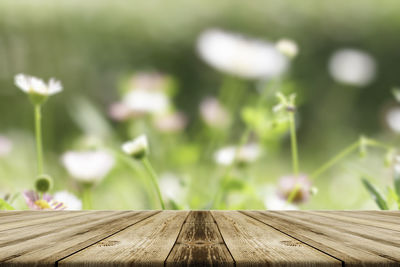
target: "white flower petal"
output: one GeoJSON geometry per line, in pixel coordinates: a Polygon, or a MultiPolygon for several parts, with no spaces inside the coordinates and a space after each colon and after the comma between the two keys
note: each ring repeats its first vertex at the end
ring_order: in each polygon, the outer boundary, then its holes
{"type": "Polygon", "coordinates": [[[23,74],[19,74],[15,76],[15,85],[28,94],[33,93],[45,96],[47,96],[60,92],[62,89],[61,83],[53,78],[51,78],[48,85],[41,79],[40,79],[36,77],[23,74]]]}
{"type": "Polygon", "coordinates": [[[21,90],[25,92],[29,92],[30,88],[30,81],[29,83],[30,77],[24,74],[17,74],[14,79],[15,85],[21,89],[21,90]]]}
{"type": "Polygon", "coordinates": [[[329,64],[329,70],[333,78],[337,81],[346,84],[358,86],[364,86],[368,84],[375,78],[376,70],[376,64],[374,58],[370,55],[360,50],[352,49],[343,49],[334,53],[331,58],[329,64]]]}
{"type": "Polygon", "coordinates": [[[61,82],[53,78],[52,77],[49,81],[48,86],[48,94],[50,95],[55,94],[61,92],[63,88],[61,82]]]}
{"type": "Polygon", "coordinates": [[[236,34],[233,34],[215,29],[204,31],[199,37],[197,46],[200,56],[210,65],[221,71],[247,78],[268,78],[279,75],[287,69],[288,65],[288,59],[276,49],[272,43],[253,39],[248,39],[236,34]]]}
{"type": "Polygon", "coordinates": [[[215,162],[221,165],[229,165],[233,163],[235,157],[236,149],[234,146],[230,146],[219,149],[214,155],[215,162]]]}
{"type": "Polygon", "coordinates": [[[31,90],[34,92],[41,95],[48,95],[48,89],[46,84],[43,80],[36,77],[32,77],[30,78],[31,90]]]}
{"type": "Polygon", "coordinates": [[[160,177],[159,183],[160,185],[160,189],[162,193],[164,199],[170,199],[174,200],[179,203],[183,201],[184,199],[185,193],[185,189],[183,185],[181,184],[180,180],[177,176],[172,173],[163,173],[160,177]]]}
{"type": "MultiPolygon", "coordinates": [[[[260,156],[261,152],[261,150],[258,144],[253,143],[242,146],[241,148],[237,154],[237,160],[238,162],[247,163],[254,162],[260,156]]],[[[219,149],[214,155],[215,162],[221,165],[231,165],[235,159],[236,153],[237,148],[234,146],[230,146],[219,149]]]]}
{"type": "Polygon", "coordinates": [[[298,210],[297,206],[288,203],[277,195],[272,193],[273,194],[268,194],[264,201],[264,204],[268,210],[298,210]]]}
{"type": "Polygon", "coordinates": [[[139,112],[158,113],[165,111],[169,106],[169,100],[167,96],[164,92],[160,91],[153,91],[137,89],[130,92],[126,94],[123,101],[125,105],[135,112],[139,112]]]}
{"type": "Polygon", "coordinates": [[[112,168],[114,164],[114,158],[108,152],[104,151],[70,151],[63,154],[62,161],[65,167],[71,176],[77,180],[84,182],[96,182],[102,180],[112,168]]]}
{"type": "Polygon", "coordinates": [[[66,208],[64,209],[67,210],[81,210],[82,208],[82,204],[81,200],[74,195],[70,193],[67,191],[58,191],[60,192],[56,192],[53,197],[55,201],[62,202],[66,208]]]}
{"type": "Polygon", "coordinates": [[[393,132],[400,133],[400,107],[394,107],[389,110],[386,115],[386,122],[389,127],[393,132]]]}
{"type": "Polygon", "coordinates": [[[147,153],[148,151],[148,141],[146,135],[142,135],[131,141],[125,142],[122,146],[122,150],[127,154],[133,156],[143,155],[147,153]]]}
{"type": "Polygon", "coordinates": [[[277,42],[276,47],[280,52],[290,58],[294,58],[298,53],[298,47],[296,43],[292,40],[288,39],[282,39],[277,42]]]}

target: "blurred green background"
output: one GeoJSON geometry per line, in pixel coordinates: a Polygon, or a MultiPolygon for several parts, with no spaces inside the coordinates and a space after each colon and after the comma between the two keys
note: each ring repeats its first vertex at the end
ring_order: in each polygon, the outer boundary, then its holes
{"type": "MultiPolygon", "coordinates": [[[[70,178],[60,162],[60,155],[70,149],[79,149],[85,141],[84,136],[97,136],[107,146],[118,148],[120,143],[144,131],[149,135],[154,167],[160,173],[174,173],[187,191],[180,208],[207,209],[218,184],[215,178],[223,172],[213,161],[211,153],[203,155],[203,150],[209,139],[200,132],[198,107],[203,97],[217,95],[225,76],[201,60],[196,51],[196,41],[200,33],[209,28],[216,28],[274,42],[282,38],[289,38],[296,41],[299,47],[299,54],[293,62],[284,85],[297,93],[300,104],[298,110],[298,137],[302,172],[308,173],[363,134],[394,145],[399,141],[397,135],[385,123],[385,112],[396,103],[391,92],[393,87],[399,85],[400,39],[400,4],[397,0],[377,1],[372,0],[304,1],[235,1],[183,1],[121,1],[22,1],[2,0],[0,6],[0,133],[13,141],[13,152],[0,159],[0,194],[13,193],[34,187],[35,160],[32,107],[26,97],[13,84],[14,75],[21,72],[44,78],[55,77],[63,82],[64,91],[50,99],[44,107],[43,127],[46,168],[55,180],[55,191],[66,189],[79,195],[79,188],[70,178]],[[188,125],[183,133],[165,136],[157,133],[141,122],[120,123],[111,120],[108,115],[109,104],[119,100],[126,76],[142,71],[156,71],[172,76],[175,82],[174,106],[187,115],[188,125]],[[362,50],[374,57],[377,67],[376,77],[368,86],[356,87],[343,85],[334,81],[329,73],[328,66],[329,59],[336,50],[349,47],[362,50]],[[86,109],[93,109],[95,114],[90,115],[86,109]]],[[[384,151],[374,150],[361,160],[355,152],[315,181],[319,193],[300,207],[304,209],[366,209],[377,208],[360,182],[360,171],[368,172],[382,192],[391,181],[391,169],[383,166],[384,151]]],[[[262,209],[267,187],[276,184],[280,176],[291,173],[290,142],[285,134],[277,147],[266,144],[262,158],[241,173],[245,184],[226,194],[226,204],[219,208],[262,209]]],[[[106,179],[94,189],[94,209],[144,209],[155,208],[141,176],[141,166],[135,163],[134,171],[119,162],[106,179]]],[[[236,143],[243,129],[240,116],[235,114],[236,122],[221,145],[236,143]]],[[[256,96],[256,82],[243,80],[249,95],[244,104],[250,104],[256,96]]],[[[15,207],[25,208],[22,198],[17,198],[15,207]]]]}

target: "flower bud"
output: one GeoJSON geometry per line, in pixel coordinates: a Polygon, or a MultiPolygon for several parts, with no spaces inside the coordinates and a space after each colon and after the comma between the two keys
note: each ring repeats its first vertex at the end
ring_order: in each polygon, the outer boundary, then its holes
{"type": "Polygon", "coordinates": [[[131,141],[127,142],[122,145],[122,150],[127,154],[135,158],[136,159],[141,159],[145,157],[148,153],[149,148],[148,147],[148,141],[146,135],[142,135],[131,141]]]}
{"type": "Polygon", "coordinates": [[[367,151],[368,141],[365,137],[361,137],[360,140],[359,150],[359,154],[360,158],[364,158],[367,154],[367,151]]]}
{"type": "Polygon", "coordinates": [[[288,39],[280,39],[276,44],[276,46],[277,50],[281,52],[281,53],[289,58],[295,58],[298,53],[298,47],[296,43],[292,40],[288,39]]]}
{"type": "Polygon", "coordinates": [[[38,176],[35,182],[35,185],[36,191],[43,193],[44,193],[48,192],[51,188],[53,183],[52,180],[52,178],[48,175],[44,174],[39,176],[38,176]]]}
{"type": "Polygon", "coordinates": [[[314,186],[313,185],[310,189],[310,195],[313,196],[317,194],[318,194],[318,188],[314,186]]]}

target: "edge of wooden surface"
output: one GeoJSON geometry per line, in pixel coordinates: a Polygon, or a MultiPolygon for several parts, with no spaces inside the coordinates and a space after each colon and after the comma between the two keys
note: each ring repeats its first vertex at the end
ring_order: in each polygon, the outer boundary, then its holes
{"type": "MultiPolygon", "coordinates": [[[[285,228],[279,227],[276,222],[272,224],[253,215],[257,213],[284,215],[281,214],[290,214],[287,222],[291,221],[290,216],[303,213],[309,216],[319,216],[319,213],[328,215],[325,217],[331,220],[338,219],[338,222],[349,223],[353,217],[357,219],[356,225],[364,225],[370,228],[385,228],[394,232],[398,231],[400,236],[398,228],[394,229],[390,229],[389,225],[394,225],[398,220],[400,223],[400,211],[380,211],[374,210],[360,211],[350,210],[346,211],[330,210],[294,211],[280,211],[248,210],[227,211],[217,210],[185,210],[183,211],[167,211],[170,212],[186,212],[187,214],[181,225],[172,245],[169,250],[164,260],[159,264],[165,266],[171,263],[169,260],[172,254],[177,248],[178,242],[185,224],[191,222],[187,221],[190,215],[199,212],[210,214],[218,232],[226,249],[233,260],[226,265],[251,265],[251,263],[237,261],[237,256],[233,255],[231,249],[227,243],[221,229],[221,225],[215,217],[215,214],[222,214],[225,212],[239,214],[273,229],[278,232],[303,244],[303,245],[313,249],[339,262],[342,266],[360,263],[353,259],[344,257],[336,252],[332,253],[330,250],[323,246],[318,245],[319,243],[292,232],[285,231],[285,228]],[[362,214],[362,219],[357,218],[356,214],[362,214]],[[372,221],[377,216],[377,221],[372,221]],[[367,222],[370,217],[372,222],[367,222]],[[346,214],[352,214],[347,218],[346,214]]],[[[157,214],[164,212],[160,210],[144,210],[140,211],[132,210],[128,210],[125,212],[147,212],[151,211],[152,213],[131,224],[127,225],[116,231],[108,234],[95,241],[92,241],[84,246],[60,258],[56,259],[53,265],[57,266],[60,262],[72,257],[77,254],[97,245],[104,240],[109,239],[123,231],[129,230],[130,227],[134,227],[137,224],[144,223],[157,214]]],[[[26,225],[21,223],[23,215],[34,214],[36,225],[40,220],[40,214],[46,214],[46,219],[51,213],[58,214],[64,213],[66,211],[0,211],[0,221],[4,217],[9,225],[14,221],[18,221],[22,225],[26,225]]],[[[400,262],[397,257],[392,257],[391,261],[381,261],[377,258],[377,262],[369,261],[365,261],[365,266],[382,266],[379,264],[387,264],[387,266],[400,266],[400,262]]],[[[80,213],[102,212],[102,210],[94,211],[68,211],[77,215],[80,213]]],[[[5,262],[0,261],[0,266],[3,266],[5,262]]],[[[56,221],[59,219],[54,219],[51,221],[56,221]]],[[[7,232],[7,228],[2,231],[7,232]]]]}

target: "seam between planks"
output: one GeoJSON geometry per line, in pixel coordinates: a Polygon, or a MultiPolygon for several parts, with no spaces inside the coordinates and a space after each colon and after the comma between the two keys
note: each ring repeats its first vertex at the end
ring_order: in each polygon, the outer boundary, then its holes
{"type": "Polygon", "coordinates": [[[187,219],[189,216],[193,211],[190,210],[187,214],[181,226],[177,236],[176,237],[176,238],[173,245],[172,246],[165,259],[163,265],[165,266],[167,265],[167,261],[174,248],[177,243],[177,241],[182,231],[183,227],[187,220],[187,219]]]}
{"type": "Polygon", "coordinates": [[[55,267],[58,267],[58,263],[63,260],[69,257],[94,245],[124,230],[132,226],[149,218],[161,212],[162,211],[157,211],[144,218],[121,229],[105,237],[100,239],[95,242],[80,249],[70,254],[59,259],[55,261],[55,267]]]}
{"type": "MultiPolygon", "coordinates": [[[[342,233],[345,233],[353,236],[362,238],[367,240],[371,240],[390,246],[395,246],[398,244],[389,240],[382,239],[378,240],[374,240],[362,232],[361,233],[350,231],[352,230],[346,230],[349,228],[347,227],[343,228],[337,228],[334,230],[339,231],[342,233]]],[[[276,213],[280,216],[287,216],[287,219],[291,220],[291,219],[295,220],[299,220],[301,219],[293,215],[288,214],[288,215],[280,213],[276,213]]],[[[307,218],[302,218],[302,222],[303,221],[310,224],[314,224],[314,220],[307,218]]],[[[395,231],[395,230],[385,228],[381,228],[386,230],[395,231]]],[[[394,259],[388,258],[391,260],[396,261],[398,260],[394,259]]],[[[377,228],[374,226],[368,226],[372,228],[374,227],[377,228]]],[[[319,216],[315,215],[313,216],[317,217],[319,216]]],[[[314,218],[317,219],[319,218],[314,218]]]]}
{"type": "Polygon", "coordinates": [[[345,265],[345,262],[339,258],[336,257],[324,251],[323,250],[312,245],[307,243],[304,241],[289,234],[269,224],[242,211],[238,211],[241,213],[247,216],[264,224],[286,235],[306,245],[331,257],[341,262],[342,267],[346,266],[345,265]]]}
{"type": "MultiPolygon", "coordinates": [[[[342,218],[335,218],[332,216],[327,215],[322,213],[312,212],[309,213],[317,217],[318,216],[334,220],[337,220],[346,223],[353,223],[348,221],[347,221],[342,218]]],[[[398,232],[400,232],[400,230],[394,229],[387,227],[373,225],[363,222],[357,222],[357,224],[360,224],[365,226],[372,227],[380,229],[388,230],[398,232]]],[[[343,217],[351,219],[352,218],[358,218],[356,217],[347,217],[344,215],[338,214],[338,217],[343,217]]],[[[363,219],[361,220],[365,220],[367,219],[363,219]]],[[[393,224],[395,224],[394,222],[393,224]]],[[[361,235],[360,237],[362,237],[361,235]]],[[[383,223],[384,225],[384,222],[383,223]]]]}
{"type": "MultiPolygon", "coordinates": [[[[89,214],[90,213],[86,213],[82,212],[83,213],[75,214],[72,216],[63,218],[60,214],[56,214],[60,216],[57,216],[52,215],[50,216],[46,216],[39,219],[45,218],[46,219],[53,218],[57,218],[57,219],[51,222],[54,223],[68,219],[82,216],[83,215],[89,214]],[[57,217],[62,217],[60,218],[57,217]]],[[[17,229],[30,227],[34,226],[43,225],[43,222],[37,222],[32,224],[21,226],[16,227],[12,228],[8,228],[3,230],[0,230],[0,233],[6,232],[10,230],[15,230],[17,229]]],[[[10,221],[9,223],[11,223],[10,221]]]]}
{"type": "Polygon", "coordinates": [[[226,243],[219,226],[212,212],[210,211],[208,211],[212,217],[214,222],[217,227],[219,233],[225,246],[227,249],[233,261],[233,265],[236,266],[236,261],[231,252],[227,244],[226,243]]]}

